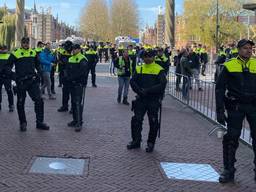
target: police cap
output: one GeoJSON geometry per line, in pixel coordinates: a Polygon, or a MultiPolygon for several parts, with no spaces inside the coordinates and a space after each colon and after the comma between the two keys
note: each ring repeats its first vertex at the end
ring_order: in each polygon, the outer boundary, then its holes
{"type": "Polygon", "coordinates": [[[149,49],[145,50],[143,54],[143,58],[148,57],[154,57],[155,56],[155,52],[153,50],[149,49]]]}
{"type": "Polygon", "coordinates": [[[73,49],[81,49],[81,46],[78,44],[74,44],[73,47],[73,49]]]}
{"type": "Polygon", "coordinates": [[[29,37],[24,37],[21,39],[21,43],[29,43],[30,40],[29,37]]]}
{"type": "Polygon", "coordinates": [[[247,39],[244,39],[240,40],[237,44],[237,48],[240,48],[247,44],[249,44],[253,46],[255,45],[253,41],[247,39]]]}

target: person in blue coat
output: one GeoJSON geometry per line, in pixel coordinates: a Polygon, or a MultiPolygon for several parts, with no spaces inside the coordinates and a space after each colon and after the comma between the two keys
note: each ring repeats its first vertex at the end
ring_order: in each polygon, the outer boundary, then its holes
{"type": "Polygon", "coordinates": [[[51,83],[50,74],[55,61],[55,57],[51,51],[51,43],[49,42],[48,41],[45,45],[45,47],[39,55],[40,65],[41,63],[42,70],[43,76],[42,74],[44,84],[41,87],[41,92],[44,92],[44,89],[47,88],[48,96],[49,94],[49,99],[56,99],[53,95],[51,91],[51,83]]]}

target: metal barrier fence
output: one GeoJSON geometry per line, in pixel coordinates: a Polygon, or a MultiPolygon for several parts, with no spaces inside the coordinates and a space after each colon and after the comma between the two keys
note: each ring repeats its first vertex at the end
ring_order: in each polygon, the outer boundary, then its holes
{"type": "MultiPolygon", "coordinates": [[[[170,72],[168,76],[167,94],[172,96],[187,106],[198,112],[216,124],[212,132],[219,128],[226,128],[217,122],[216,118],[215,87],[215,83],[211,81],[200,80],[192,77],[188,77],[174,72],[170,72]]],[[[242,140],[251,145],[251,140],[249,126],[247,121],[245,119],[243,126],[241,137],[242,140]]]]}

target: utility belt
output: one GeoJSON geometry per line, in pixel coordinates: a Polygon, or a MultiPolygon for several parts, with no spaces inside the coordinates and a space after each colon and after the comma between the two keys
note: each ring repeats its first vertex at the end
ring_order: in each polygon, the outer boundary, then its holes
{"type": "Polygon", "coordinates": [[[159,103],[159,107],[161,105],[162,101],[162,97],[156,98],[157,97],[152,98],[146,97],[141,97],[137,95],[135,98],[135,100],[132,100],[132,102],[131,111],[135,111],[134,110],[138,105],[138,103],[145,102],[153,102],[151,101],[159,103]]]}
{"type": "Polygon", "coordinates": [[[22,83],[26,81],[31,80],[36,81],[34,80],[38,80],[41,78],[36,74],[32,75],[27,75],[23,77],[17,78],[16,81],[20,83],[22,83]]]}
{"type": "Polygon", "coordinates": [[[225,102],[225,108],[228,109],[238,109],[236,108],[240,105],[248,105],[255,106],[256,108],[256,96],[249,96],[251,97],[246,96],[238,98],[239,97],[230,96],[226,96],[224,100],[225,102]]]}

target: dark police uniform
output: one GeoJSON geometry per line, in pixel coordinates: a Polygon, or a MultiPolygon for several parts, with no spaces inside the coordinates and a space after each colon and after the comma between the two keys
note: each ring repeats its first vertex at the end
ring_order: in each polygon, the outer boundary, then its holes
{"type": "Polygon", "coordinates": [[[75,131],[80,131],[82,127],[82,121],[83,105],[82,103],[84,95],[84,90],[87,84],[88,75],[89,71],[89,66],[86,57],[81,53],[79,53],[69,58],[68,63],[66,67],[67,77],[67,83],[71,91],[71,100],[73,112],[73,121],[72,121],[67,125],[69,126],[73,126],[75,127],[75,131]]]}
{"type": "Polygon", "coordinates": [[[166,75],[168,74],[169,70],[169,66],[170,66],[168,58],[163,54],[162,56],[157,55],[155,58],[155,63],[159,64],[165,71],[166,75]]]}
{"type": "Polygon", "coordinates": [[[41,97],[39,85],[40,81],[41,70],[39,62],[36,56],[36,52],[30,48],[28,49],[19,48],[19,49],[13,51],[9,57],[8,66],[8,70],[12,69],[13,65],[15,65],[15,79],[17,86],[17,108],[20,124],[20,131],[26,131],[27,122],[25,113],[24,108],[26,93],[27,92],[35,104],[36,122],[36,127],[39,129],[48,130],[49,126],[43,123],[44,119],[44,103],[41,97]]]}
{"type": "Polygon", "coordinates": [[[85,52],[85,57],[87,58],[89,67],[89,71],[91,72],[92,84],[93,87],[97,87],[96,82],[96,64],[97,64],[99,59],[98,58],[97,52],[92,49],[94,48],[90,48],[89,50],[85,52]]]}
{"type": "Polygon", "coordinates": [[[11,82],[11,78],[7,76],[6,72],[5,74],[5,69],[4,69],[7,64],[10,54],[5,52],[0,52],[0,109],[1,111],[2,95],[2,86],[4,85],[6,91],[8,96],[9,107],[9,111],[12,112],[14,109],[13,104],[14,106],[14,99],[13,95],[11,82]]]}
{"type": "Polygon", "coordinates": [[[70,41],[66,41],[64,44],[64,49],[61,48],[59,51],[58,55],[59,73],[59,77],[61,80],[61,84],[63,84],[62,91],[62,106],[57,110],[60,112],[68,111],[68,103],[70,96],[70,90],[68,85],[67,84],[66,77],[68,77],[64,74],[66,69],[66,66],[70,57],[73,55],[71,55],[72,47],[72,42],[70,41]]]}
{"type": "Polygon", "coordinates": [[[132,68],[131,73],[132,71],[131,75],[133,75],[135,73],[136,67],[136,50],[132,49],[133,50],[129,49],[128,52],[129,58],[131,59],[132,63],[132,68]]]}
{"type": "Polygon", "coordinates": [[[148,115],[150,128],[147,142],[148,146],[146,149],[147,152],[152,152],[154,147],[155,141],[157,136],[158,126],[158,113],[160,105],[160,101],[163,95],[166,85],[167,81],[164,69],[160,66],[154,62],[150,64],[144,64],[136,67],[136,71],[130,82],[130,84],[133,90],[137,95],[136,99],[133,103],[133,107],[134,115],[131,120],[131,125],[132,141],[127,146],[128,149],[140,148],[141,139],[141,135],[143,119],[146,111],[148,115]]]}
{"type": "MultiPolygon", "coordinates": [[[[246,62],[238,56],[237,58],[234,58],[225,63],[224,62],[224,67],[218,78],[216,86],[216,99],[217,121],[220,123],[225,124],[225,119],[224,110],[226,109],[228,117],[227,118],[227,132],[224,136],[223,141],[223,149],[224,171],[218,180],[222,183],[233,181],[235,169],[234,165],[236,161],[235,154],[237,149],[239,145],[239,139],[241,132],[243,121],[246,116],[251,129],[252,145],[254,153],[256,155],[256,82],[256,59],[251,58],[246,62]]],[[[254,163],[256,166],[256,158],[254,158],[254,163]]]]}

